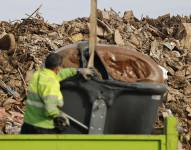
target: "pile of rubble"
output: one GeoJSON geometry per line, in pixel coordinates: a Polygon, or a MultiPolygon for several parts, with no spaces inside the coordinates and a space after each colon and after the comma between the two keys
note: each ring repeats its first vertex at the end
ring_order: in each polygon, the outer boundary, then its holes
{"type": "MultiPolygon", "coordinates": [[[[168,14],[161,16],[156,19],[152,19],[148,17],[143,18],[140,20],[135,17],[132,11],[126,11],[122,17],[117,13],[111,9],[111,10],[98,11],[98,16],[97,39],[98,43],[107,44],[115,44],[122,47],[128,47],[150,56],[160,65],[168,70],[168,78],[167,82],[168,86],[167,100],[162,104],[159,114],[159,120],[156,124],[157,126],[162,127],[161,121],[167,114],[167,110],[172,112],[178,119],[181,127],[181,134],[180,138],[190,149],[191,141],[190,137],[191,133],[191,17],[185,16],[171,16],[168,14]]],[[[17,44],[16,48],[8,51],[2,50],[0,52],[0,78],[5,85],[18,92],[19,97],[15,97],[14,94],[0,88],[0,94],[1,98],[0,103],[0,131],[3,133],[18,133],[22,123],[24,104],[24,100],[27,92],[28,76],[33,69],[38,69],[47,54],[56,49],[68,44],[83,40],[88,40],[89,32],[89,18],[78,18],[72,21],[64,22],[60,25],[47,23],[40,15],[36,14],[20,21],[10,22],[0,21],[0,34],[11,33],[15,35],[17,44]]]]}

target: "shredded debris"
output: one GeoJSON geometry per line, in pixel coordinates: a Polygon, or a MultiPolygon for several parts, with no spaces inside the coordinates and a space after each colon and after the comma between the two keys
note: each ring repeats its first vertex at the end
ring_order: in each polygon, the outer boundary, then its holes
{"type": "MultiPolygon", "coordinates": [[[[111,9],[111,10],[98,11],[98,34],[97,39],[98,43],[107,44],[113,44],[133,49],[150,56],[157,64],[165,68],[168,72],[168,78],[166,82],[168,86],[168,91],[166,95],[167,100],[163,102],[159,112],[158,119],[156,123],[156,127],[163,127],[163,121],[165,116],[167,116],[167,110],[170,110],[178,119],[183,132],[180,133],[180,139],[184,146],[185,149],[191,149],[191,64],[191,17],[185,16],[171,16],[168,14],[161,16],[156,19],[152,19],[147,17],[139,20],[134,16],[132,11],[125,12],[123,17],[120,17],[118,13],[111,9]]],[[[0,21],[0,33],[2,37],[5,33],[10,33],[14,35],[16,40],[16,48],[11,47],[11,50],[0,50],[0,80],[4,82],[4,87],[1,86],[0,91],[0,131],[2,134],[11,133],[19,133],[23,118],[24,104],[30,72],[39,68],[47,54],[63,46],[82,40],[88,40],[89,30],[88,18],[78,18],[74,20],[65,22],[61,25],[55,24],[50,24],[43,19],[44,18],[37,13],[29,17],[20,21],[10,22],[0,21]],[[16,96],[12,93],[17,93],[17,96],[16,96]]]]}

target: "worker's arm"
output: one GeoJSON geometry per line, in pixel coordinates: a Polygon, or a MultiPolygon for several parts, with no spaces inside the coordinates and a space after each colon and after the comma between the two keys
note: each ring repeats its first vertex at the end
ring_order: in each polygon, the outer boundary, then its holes
{"type": "Polygon", "coordinates": [[[79,69],[73,68],[65,68],[67,69],[63,69],[58,73],[57,77],[58,75],[58,80],[61,81],[65,79],[73,76],[77,74],[77,73],[81,74],[86,80],[88,77],[88,76],[92,76],[93,74],[93,70],[88,68],[77,68],[79,69]]]}
{"type": "Polygon", "coordinates": [[[60,88],[59,82],[55,81],[57,80],[51,80],[50,78],[49,82],[46,83],[42,86],[41,91],[41,99],[42,99],[45,106],[45,108],[47,116],[53,117],[54,118],[58,116],[59,116],[60,112],[59,108],[57,107],[62,107],[63,105],[63,97],[61,93],[60,88]]]}
{"type": "Polygon", "coordinates": [[[58,76],[58,80],[61,81],[68,78],[76,75],[77,73],[77,69],[75,68],[65,68],[63,69],[59,72],[57,76],[58,76]]]}

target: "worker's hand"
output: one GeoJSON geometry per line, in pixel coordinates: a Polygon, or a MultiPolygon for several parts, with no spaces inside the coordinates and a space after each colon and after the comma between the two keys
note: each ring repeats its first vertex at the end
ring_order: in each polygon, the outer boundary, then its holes
{"type": "Polygon", "coordinates": [[[61,129],[66,128],[64,127],[70,126],[70,122],[68,118],[67,118],[62,112],[58,117],[54,118],[54,124],[56,128],[61,129]]]}
{"type": "Polygon", "coordinates": [[[86,80],[89,80],[91,77],[92,76],[94,75],[94,70],[91,68],[79,68],[78,71],[86,80]]]}

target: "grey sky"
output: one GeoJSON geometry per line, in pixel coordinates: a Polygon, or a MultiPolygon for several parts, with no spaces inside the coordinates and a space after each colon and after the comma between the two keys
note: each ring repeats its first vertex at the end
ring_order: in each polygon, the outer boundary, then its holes
{"type": "MultiPolygon", "coordinates": [[[[43,5],[40,11],[46,20],[50,21],[48,22],[62,23],[63,20],[70,20],[78,17],[89,16],[90,0],[0,0],[0,20],[13,20],[20,19],[26,17],[25,13],[30,14],[41,4],[43,5]]],[[[145,16],[147,15],[151,17],[156,17],[160,15],[163,15],[170,12],[173,15],[179,14],[182,15],[191,15],[191,0],[98,0],[98,8],[102,9],[104,8],[108,9],[112,7],[116,12],[121,11],[121,15],[126,10],[133,10],[136,17],[140,18],[141,15],[145,16]]]]}

